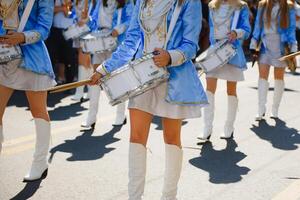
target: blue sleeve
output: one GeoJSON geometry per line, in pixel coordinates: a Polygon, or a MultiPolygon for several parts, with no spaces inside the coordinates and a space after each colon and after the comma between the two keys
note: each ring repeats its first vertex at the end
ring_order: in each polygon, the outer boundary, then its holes
{"type": "Polygon", "coordinates": [[[252,34],[252,39],[254,39],[257,43],[260,39],[261,33],[261,27],[262,29],[260,21],[262,13],[262,10],[264,9],[260,8],[259,8],[257,12],[257,17],[256,15],[254,30],[252,34]]]}
{"type": "Polygon", "coordinates": [[[209,9],[209,25],[210,29],[209,36],[210,43],[213,44],[215,43],[214,34],[214,29],[213,25],[212,14],[213,10],[211,9],[209,9]]]}
{"type": "Polygon", "coordinates": [[[106,61],[105,60],[104,66],[107,72],[110,73],[118,68],[119,68],[127,63],[132,59],[136,52],[138,48],[142,38],[141,39],[142,35],[138,19],[139,17],[139,13],[140,1],[142,0],[138,0],[134,9],[132,18],[128,29],[126,34],[126,38],[118,47],[116,51],[112,54],[111,58],[106,61]]]}
{"type": "Polygon", "coordinates": [[[98,0],[96,5],[94,9],[92,9],[90,16],[89,22],[87,24],[92,31],[95,30],[97,30],[98,26],[98,19],[99,13],[101,0],[98,0]]]}
{"type": "Polygon", "coordinates": [[[54,3],[53,1],[45,0],[38,0],[40,1],[36,1],[37,5],[37,16],[35,24],[35,26],[31,29],[30,30],[25,27],[24,33],[26,38],[26,42],[27,44],[31,44],[39,41],[43,41],[46,40],[49,34],[52,24],[54,9],[54,3]]]}
{"type": "Polygon", "coordinates": [[[289,27],[287,31],[288,43],[291,45],[297,43],[296,36],[296,13],[295,9],[290,9],[289,15],[290,13],[289,20],[289,27]]]}
{"type": "Polygon", "coordinates": [[[238,29],[242,29],[244,32],[243,37],[240,39],[244,40],[248,39],[250,35],[251,31],[251,27],[249,19],[250,18],[249,13],[249,8],[247,6],[243,6],[243,8],[241,10],[239,19],[237,27],[238,29]]]}
{"type": "Polygon", "coordinates": [[[198,49],[198,45],[199,35],[201,30],[202,18],[201,5],[201,1],[197,0],[189,0],[191,1],[186,1],[182,11],[182,21],[183,19],[182,28],[183,32],[182,34],[183,36],[181,44],[176,50],[180,51],[184,56],[185,60],[185,61],[193,59],[196,55],[198,49]]]}

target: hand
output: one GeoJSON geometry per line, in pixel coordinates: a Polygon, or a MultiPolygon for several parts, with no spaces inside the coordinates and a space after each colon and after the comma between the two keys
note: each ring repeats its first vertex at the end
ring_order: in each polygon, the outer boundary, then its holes
{"type": "Polygon", "coordinates": [[[255,50],[251,49],[251,52],[253,60],[257,60],[259,56],[259,52],[255,50]]]}
{"type": "Polygon", "coordinates": [[[91,80],[90,85],[96,85],[100,84],[100,79],[104,76],[98,72],[95,72],[90,78],[91,80]]]}
{"type": "Polygon", "coordinates": [[[11,32],[9,32],[5,35],[0,37],[0,43],[3,44],[7,44],[9,46],[13,46],[25,43],[25,35],[23,33],[15,32],[9,31],[11,32]]]}
{"type": "Polygon", "coordinates": [[[237,33],[234,31],[230,31],[232,32],[228,33],[228,39],[230,43],[231,41],[231,43],[235,41],[237,38],[237,33]]]}
{"type": "Polygon", "coordinates": [[[113,38],[114,37],[118,37],[119,35],[118,31],[114,29],[111,34],[113,38]]]}
{"type": "Polygon", "coordinates": [[[159,67],[164,67],[168,66],[171,62],[171,58],[169,52],[161,48],[155,48],[155,50],[153,51],[157,52],[157,55],[154,55],[153,59],[156,66],[159,67]]]}

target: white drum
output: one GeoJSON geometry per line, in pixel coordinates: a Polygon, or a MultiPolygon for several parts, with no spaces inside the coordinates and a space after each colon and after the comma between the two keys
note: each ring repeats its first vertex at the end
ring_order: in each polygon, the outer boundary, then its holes
{"type": "Polygon", "coordinates": [[[196,59],[196,66],[197,68],[201,68],[204,72],[209,72],[215,69],[223,66],[229,62],[237,53],[236,48],[230,43],[226,40],[223,40],[218,42],[210,47],[204,52],[199,56],[196,59]]]}
{"type": "Polygon", "coordinates": [[[157,86],[163,82],[167,81],[169,75],[166,68],[160,68],[155,65],[153,61],[153,54],[149,54],[128,64],[124,66],[113,72],[108,76],[103,77],[101,81],[101,86],[106,93],[109,99],[111,105],[116,105],[141,94],[157,86]]]}
{"type": "Polygon", "coordinates": [[[3,64],[13,60],[22,58],[22,52],[20,46],[14,46],[8,47],[7,45],[1,44],[0,45],[0,64],[3,64]]]}
{"type": "Polygon", "coordinates": [[[80,38],[80,46],[82,49],[84,53],[90,53],[92,54],[101,53],[105,51],[112,51],[116,49],[117,47],[117,38],[112,37],[111,35],[111,31],[101,31],[97,32],[94,32],[84,36],[80,38]]]}
{"type": "Polygon", "coordinates": [[[64,35],[65,40],[75,39],[79,38],[84,35],[88,34],[90,31],[90,29],[86,24],[82,26],[78,26],[77,24],[74,24],[69,27],[63,32],[63,37],[64,35]]]}

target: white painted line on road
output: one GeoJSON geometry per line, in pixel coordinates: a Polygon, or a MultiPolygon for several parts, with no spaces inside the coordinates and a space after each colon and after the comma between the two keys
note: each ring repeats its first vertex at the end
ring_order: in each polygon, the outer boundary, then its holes
{"type": "Polygon", "coordinates": [[[300,198],[300,180],[298,180],[294,182],[290,185],[284,190],[273,198],[272,200],[299,200],[300,198]]]}
{"type": "MultiPolygon", "coordinates": [[[[33,134],[25,136],[9,140],[5,142],[4,143],[2,151],[2,155],[6,156],[10,155],[14,155],[34,148],[35,144],[35,135],[33,134]]],[[[56,129],[51,133],[52,137],[56,135],[57,135],[68,132],[74,130],[80,130],[80,127],[74,126],[68,126],[62,128],[56,129]]],[[[103,117],[99,120],[98,121],[103,123],[105,122],[112,121],[112,120],[114,117],[114,115],[108,115],[110,116],[103,117]]]]}

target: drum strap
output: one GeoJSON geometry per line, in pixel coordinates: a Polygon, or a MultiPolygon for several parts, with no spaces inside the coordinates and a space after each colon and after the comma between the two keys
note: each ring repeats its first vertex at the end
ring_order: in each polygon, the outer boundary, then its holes
{"type": "Polygon", "coordinates": [[[167,33],[166,40],[164,45],[164,49],[168,48],[167,47],[168,42],[172,34],[174,29],[179,16],[181,11],[182,6],[180,5],[179,4],[179,0],[177,0],[176,7],[172,16],[169,28],[167,33]]]}
{"type": "Polygon", "coordinates": [[[235,11],[234,14],[233,20],[232,24],[231,29],[232,30],[236,29],[237,26],[240,13],[240,9],[239,9],[235,11]]]}
{"type": "Polygon", "coordinates": [[[36,0],[28,0],[27,4],[21,19],[17,32],[23,32],[24,29],[27,22],[33,6],[35,1],[36,0]]]}
{"type": "Polygon", "coordinates": [[[122,14],[122,8],[120,8],[119,7],[118,12],[117,25],[120,25],[121,24],[122,14]]]}

